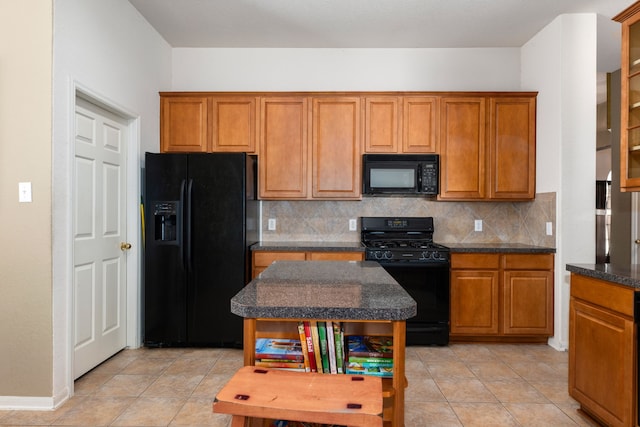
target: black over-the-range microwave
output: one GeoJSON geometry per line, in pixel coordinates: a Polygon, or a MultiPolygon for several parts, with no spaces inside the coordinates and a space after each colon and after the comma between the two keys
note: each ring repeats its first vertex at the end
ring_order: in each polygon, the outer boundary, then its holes
{"type": "Polygon", "coordinates": [[[414,195],[437,196],[439,189],[439,155],[435,154],[364,154],[363,159],[363,195],[414,195]]]}

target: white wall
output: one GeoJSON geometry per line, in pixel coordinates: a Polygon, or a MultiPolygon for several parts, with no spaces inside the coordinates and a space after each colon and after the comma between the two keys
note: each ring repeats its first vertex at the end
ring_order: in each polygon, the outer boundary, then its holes
{"type": "Polygon", "coordinates": [[[500,90],[520,90],[520,67],[519,48],[471,49],[266,49],[176,48],[173,52],[173,77],[172,90],[177,91],[365,91],[369,90],[392,91],[427,91],[450,90],[454,91],[475,90],[485,91],[500,90]]]}
{"type": "Polygon", "coordinates": [[[595,196],[594,192],[595,170],[596,117],[597,17],[592,14],[561,15],[522,47],[522,88],[539,90],[537,123],[538,163],[537,192],[557,192],[557,237],[555,307],[555,335],[550,344],[559,348],[568,348],[568,321],[569,275],[566,271],[566,263],[593,263],[595,258],[595,196]]]}
{"type": "MultiPolygon", "coordinates": [[[[71,331],[70,304],[72,277],[72,228],[71,191],[74,91],[77,86],[99,98],[105,103],[124,111],[131,117],[138,130],[139,145],[133,154],[135,164],[129,166],[129,183],[133,187],[133,218],[139,218],[136,214],[139,197],[139,178],[140,154],[146,150],[159,151],[159,91],[170,90],[171,48],[126,0],[95,1],[79,0],[55,0],[54,5],[54,57],[53,178],[54,304],[53,324],[54,344],[54,397],[57,403],[67,396],[72,386],[70,368],[71,331]]],[[[126,237],[138,248],[139,228],[135,235],[126,237]]],[[[135,281],[129,285],[133,291],[139,290],[139,283],[135,281]]],[[[129,260],[138,260],[137,251],[129,260]]]]}

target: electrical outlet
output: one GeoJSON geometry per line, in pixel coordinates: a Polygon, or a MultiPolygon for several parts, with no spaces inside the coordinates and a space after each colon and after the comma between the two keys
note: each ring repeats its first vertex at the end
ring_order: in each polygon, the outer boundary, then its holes
{"type": "Polygon", "coordinates": [[[475,220],[475,231],[482,231],[483,225],[483,221],[481,220],[475,220]]]}
{"type": "Polygon", "coordinates": [[[553,234],[552,222],[546,222],[546,234],[550,236],[554,235],[553,234]]]}
{"type": "Polygon", "coordinates": [[[276,219],[274,218],[269,218],[268,221],[268,230],[271,231],[275,231],[276,229],[276,219]]]}
{"type": "Polygon", "coordinates": [[[349,231],[356,231],[357,229],[357,220],[355,219],[349,219],[349,231]]]}

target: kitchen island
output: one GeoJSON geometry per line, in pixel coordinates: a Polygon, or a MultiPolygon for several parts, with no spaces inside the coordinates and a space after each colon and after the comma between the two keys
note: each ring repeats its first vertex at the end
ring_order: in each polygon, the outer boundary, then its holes
{"type": "Polygon", "coordinates": [[[393,377],[383,379],[384,413],[385,426],[404,427],[404,390],[407,385],[405,374],[405,346],[406,320],[416,314],[417,304],[396,281],[376,262],[360,261],[276,261],[231,299],[231,312],[244,318],[244,365],[255,364],[255,339],[260,337],[283,338],[299,338],[297,326],[300,320],[338,321],[343,323],[345,335],[380,335],[393,336],[393,377]]]}
{"type": "Polygon", "coordinates": [[[604,424],[611,426],[636,426],[638,419],[638,396],[637,313],[638,297],[640,293],[640,268],[635,265],[589,264],[567,264],[566,269],[571,272],[571,280],[569,322],[569,394],[580,403],[583,410],[604,424]]]}

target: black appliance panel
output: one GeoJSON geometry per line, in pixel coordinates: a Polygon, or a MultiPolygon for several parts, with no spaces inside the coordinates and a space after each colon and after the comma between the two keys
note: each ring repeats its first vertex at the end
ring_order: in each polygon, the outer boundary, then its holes
{"type": "Polygon", "coordinates": [[[146,223],[151,224],[160,216],[160,233],[150,230],[146,237],[145,262],[145,344],[151,346],[218,345],[242,346],[242,319],[230,313],[230,300],[249,280],[249,246],[255,242],[258,207],[255,198],[255,157],[243,153],[205,154],[146,154],[146,223]],[[166,237],[172,231],[174,214],[176,225],[175,239],[166,237]]]}
{"type": "Polygon", "coordinates": [[[144,341],[158,343],[166,341],[166,337],[171,337],[171,342],[182,343],[187,341],[186,320],[187,304],[186,300],[187,292],[185,278],[186,272],[184,260],[182,225],[184,218],[184,211],[180,206],[176,213],[177,232],[176,240],[163,240],[162,235],[151,231],[158,227],[162,227],[163,215],[156,209],[158,204],[171,203],[182,204],[185,195],[187,171],[187,156],[182,154],[170,155],[147,155],[145,172],[146,188],[145,199],[147,205],[145,209],[145,223],[147,227],[145,247],[144,325],[144,341]]]}
{"type": "Polygon", "coordinates": [[[407,331],[406,335],[407,345],[448,345],[449,327],[449,265],[421,263],[421,264],[394,262],[379,262],[382,267],[396,280],[417,303],[417,315],[407,320],[407,331]]]}
{"type": "Polygon", "coordinates": [[[438,194],[439,188],[439,155],[435,154],[364,154],[363,159],[363,195],[413,195],[434,196],[438,194]]]}

